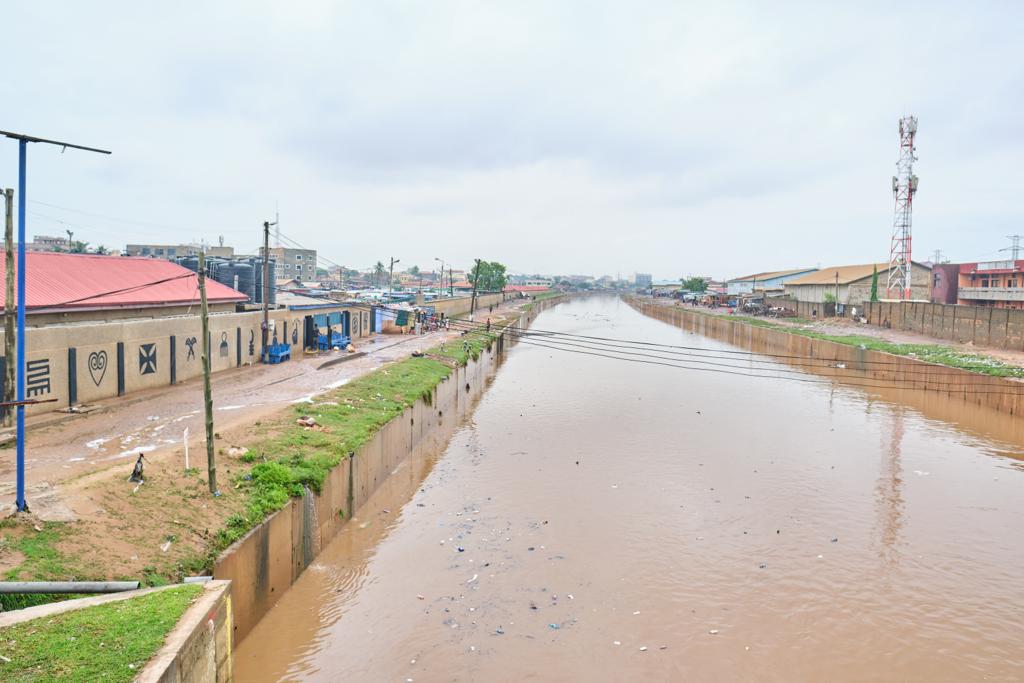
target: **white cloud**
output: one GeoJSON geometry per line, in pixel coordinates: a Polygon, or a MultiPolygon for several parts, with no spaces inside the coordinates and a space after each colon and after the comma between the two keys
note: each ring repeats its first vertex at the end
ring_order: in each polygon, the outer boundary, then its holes
{"type": "MultiPolygon", "coordinates": [[[[136,226],[31,204],[30,232],[59,232],[58,217],[75,224],[76,236],[117,247],[125,242],[224,237],[242,250],[257,245],[260,225],[280,200],[284,232],[335,260],[359,268],[391,254],[428,267],[435,255],[465,263],[475,256],[502,260],[518,271],[604,272],[648,270],[666,278],[693,271],[718,275],[807,264],[881,260],[887,255],[891,205],[888,184],[896,154],[896,118],[908,111],[921,117],[915,243],[920,256],[936,248],[964,260],[994,252],[1021,223],[1019,158],[1024,147],[1018,116],[1024,90],[1024,51],[1017,35],[1022,11],[1014,5],[928,6],[720,3],[215,3],[155,8],[134,3],[68,3],[9,7],[4,62],[18,65],[0,75],[5,100],[3,128],[111,147],[111,158],[32,147],[29,198],[101,214],[140,219],[136,226]],[[172,233],[141,222],[186,226],[172,233]]],[[[15,184],[15,144],[0,145],[0,184],[15,184]]]]}

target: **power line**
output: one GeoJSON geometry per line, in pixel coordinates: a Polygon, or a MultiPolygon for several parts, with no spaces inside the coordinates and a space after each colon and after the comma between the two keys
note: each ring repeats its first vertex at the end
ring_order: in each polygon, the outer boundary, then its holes
{"type": "MultiPolygon", "coordinates": [[[[908,386],[895,379],[890,383],[858,381],[866,378],[832,373],[831,379],[795,378],[777,374],[760,374],[744,370],[744,366],[691,360],[668,362],[676,359],[646,354],[620,352],[600,353],[608,349],[584,346],[554,339],[539,341],[530,338],[530,333],[506,328],[504,332],[524,343],[546,348],[634,362],[646,362],[657,365],[704,371],[717,371],[728,374],[759,378],[771,378],[816,383],[830,383],[834,380],[840,380],[854,387],[885,389],[942,390],[967,394],[997,394],[1020,397],[1020,392],[1009,391],[1010,387],[1001,382],[997,391],[977,390],[978,383],[950,382],[933,378],[936,373],[901,370],[899,374],[923,374],[933,376],[926,379],[906,380],[902,382],[918,382],[924,386],[908,386]],[[695,367],[679,363],[703,363],[717,367],[695,367]],[[626,357],[622,354],[648,357],[640,358],[626,357]],[[576,349],[565,348],[576,345],[576,349]]],[[[462,329],[465,333],[484,332],[483,324],[467,323],[452,319],[450,324],[457,329],[462,329]]],[[[784,368],[752,368],[760,372],[806,374],[806,372],[784,368]]],[[[392,309],[378,308],[386,315],[394,316],[397,312],[392,309]]],[[[832,370],[843,370],[847,369],[833,366],[832,370]]],[[[997,385],[984,382],[992,387],[997,385]]]]}

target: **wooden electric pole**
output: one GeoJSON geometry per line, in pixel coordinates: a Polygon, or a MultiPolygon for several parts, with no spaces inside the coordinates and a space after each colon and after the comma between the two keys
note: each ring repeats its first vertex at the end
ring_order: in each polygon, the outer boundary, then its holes
{"type": "Polygon", "coordinates": [[[262,345],[261,354],[262,362],[267,363],[269,360],[268,348],[269,336],[269,303],[270,293],[269,270],[269,246],[270,222],[266,221],[263,223],[264,229],[263,270],[263,290],[262,294],[263,304],[262,345]]]}
{"type": "Polygon", "coordinates": [[[198,281],[201,307],[200,311],[202,334],[202,356],[205,421],[209,489],[212,494],[217,495],[216,472],[214,449],[214,431],[212,394],[210,377],[211,373],[210,341],[207,298],[205,282],[205,257],[204,250],[200,249],[199,254],[198,281]]]}
{"type": "Polygon", "coordinates": [[[475,311],[477,293],[477,289],[479,277],[480,259],[475,259],[475,263],[473,281],[473,286],[471,298],[470,318],[472,321],[472,317],[475,311]]]}
{"type": "MultiPolygon", "coordinates": [[[[15,273],[13,227],[13,189],[7,188],[4,193],[6,202],[5,217],[5,254],[6,282],[4,315],[5,363],[5,371],[3,401],[8,404],[15,400],[16,380],[16,363],[15,356],[16,330],[15,273]]],[[[8,406],[3,413],[3,425],[9,427],[13,422],[13,412],[8,406]]]]}
{"type": "Polygon", "coordinates": [[[393,271],[394,265],[400,262],[400,260],[390,256],[389,276],[388,289],[388,303],[389,305],[392,301],[393,271]]]}

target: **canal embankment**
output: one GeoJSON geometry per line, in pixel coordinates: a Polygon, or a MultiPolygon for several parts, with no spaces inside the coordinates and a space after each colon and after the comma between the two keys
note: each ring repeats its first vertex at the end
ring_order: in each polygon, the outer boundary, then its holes
{"type": "Polygon", "coordinates": [[[312,424],[289,424],[255,439],[242,458],[256,463],[240,484],[253,489],[246,512],[233,518],[220,538],[239,537],[214,560],[214,577],[232,581],[233,627],[236,640],[240,641],[320,554],[321,549],[345,526],[357,518],[361,507],[411,453],[442,448],[484,391],[504,352],[540,312],[561,302],[562,298],[554,297],[536,302],[507,321],[495,324],[490,333],[470,334],[420,358],[412,358],[378,370],[293,411],[298,418],[312,418],[312,424]]]}
{"type": "Polygon", "coordinates": [[[898,355],[868,348],[864,345],[847,344],[798,333],[778,327],[762,326],[728,316],[709,314],[698,309],[677,305],[668,305],[638,297],[626,297],[627,304],[641,313],[693,333],[719,340],[743,349],[770,356],[781,363],[800,364],[803,369],[817,375],[869,387],[884,385],[903,390],[907,395],[900,398],[913,403],[927,403],[930,397],[940,397],[943,404],[950,398],[1010,415],[1018,415],[1024,406],[1024,384],[1015,378],[995,376],[978,371],[926,362],[913,356],[898,355]],[[809,367],[804,360],[822,361],[809,367]]]}

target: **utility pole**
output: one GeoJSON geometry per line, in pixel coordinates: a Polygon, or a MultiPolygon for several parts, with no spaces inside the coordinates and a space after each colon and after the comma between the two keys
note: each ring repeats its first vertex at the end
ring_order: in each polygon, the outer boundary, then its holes
{"type": "Polygon", "coordinates": [[[395,264],[400,262],[400,260],[390,256],[389,276],[388,289],[388,303],[390,304],[392,301],[393,277],[393,269],[395,264]]]}
{"type": "Polygon", "coordinates": [[[273,224],[267,221],[263,223],[264,230],[263,269],[263,304],[262,345],[261,354],[262,362],[267,363],[269,360],[268,348],[269,334],[269,301],[270,297],[269,256],[269,237],[271,225],[277,225],[276,219],[273,224]]]}
{"type": "Polygon", "coordinates": [[[839,296],[839,275],[837,270],[835,273],[835,301],[834,316],[838,316],[839,296]]]}
{"type": "Polygon", "coordinates": [[[27,147],[29,143],[36,143],[54,145],[66,149],[70,148],[110,155],[110,151],[7,131],[0,131],[0,135],[19,142],[18,226],[17,281],[17,333],[16,450],[16,496],[15,505],[18,512],[29,511],[25,495],[25,405],[26,373],[25,360],[26,340],[25,329],[26,297],[26,269],[25,264],[27,173],[27,147]]]}
{"type": "MultiPolygon", "coordinates": [[[[5,379],[3,397],[4,403],[13,403],[16,388],[15,337],[15,319],[16,315],[15,304],[15,277],[13,223],[13,189],[9,188],[3,192],[6,200],[5,217],[5,276],[6,281],[4,319],[5,359],[5,379]]],[[[13,414],[10,407],[4,407],[3,426],[10,427],[13,421],[13,414]]]]}
{"type": "Polygon", "coordinates": [[[214,432],[211,378],[210,340],[208,314],[208,306],[205,282],[205,254],[203,249],[199,251],[198,283],[201,305],[200,313],[202,332],[202,358],[207,460],[208,464],[208,481],[211,494],[217,495],[215,455],[214,454],[214,432]]]}
{"type": "Polygon", "coordinates": [[[479,277],[480,259],[475,259],[474,275],[473,280],[473,286],[471,300],[470,318],[472,321],[472,317],[475,311],[475,307],[477,294],[477,286],[479,277]]]}
{"type": "Polygon", "coordinates": [[[933,252],[932,259],[933,264],[938,264],[942,263],[942,249],[937,249],[933,252]]]}
{"type": "Polygon", "coordinates": [[[453,282],[453,269],[449,265],[449,297],[454,297],[453,282]]]}

